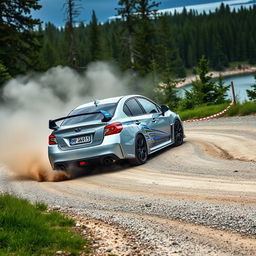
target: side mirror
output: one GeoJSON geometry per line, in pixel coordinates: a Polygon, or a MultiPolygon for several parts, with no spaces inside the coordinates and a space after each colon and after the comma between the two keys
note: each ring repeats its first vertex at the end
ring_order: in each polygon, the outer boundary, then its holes
{"type": "Polygon", "coordinates": [[[163,114],[169,110],[169,107],[165,105],[162,105],[161,108],[162,114],[165,115],[163,114]]]}

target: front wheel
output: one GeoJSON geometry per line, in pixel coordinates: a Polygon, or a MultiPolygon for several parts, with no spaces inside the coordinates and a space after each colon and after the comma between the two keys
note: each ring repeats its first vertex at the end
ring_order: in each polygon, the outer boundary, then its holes
{"type": "Polygon", "coordinates": [[[144,136],[140,134],[140,135],[137,136],[135,142],[135,158],[129,161],[133,165],[139,165],[144,164],[147,160],[148,157],[147,146],[144,136]]]}
{"type": "Polygon", "coordinates": [[[174,145],[177,146],[181,146],[179,145],[183,144],[183,140],[184,136],[183,128],[179,120],[176,120],[174,124],[174,145]]]}

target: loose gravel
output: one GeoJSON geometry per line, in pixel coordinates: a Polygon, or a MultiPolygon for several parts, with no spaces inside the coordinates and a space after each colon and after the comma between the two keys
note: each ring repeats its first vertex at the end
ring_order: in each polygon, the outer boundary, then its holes
{"type": "MultiPolygon", "coordinates": [[[[189,123],[185,125],[187,138],[185,144],[178,148],[171,148],[151,158],[147,164],[138,168],[121,167],[111,171],[103,170],[103,174],[97,173],[91,176],[83,176],[73,180],[57,183],[40,183],[29,180],[18,180],[11,177],[7,167],[0,167],[0,192],[8,192],[35,202],[42,201],[48,204],[51,209],[59,211],[69,215],[76,219],[79,225],[86,226],[92,233],[92,237],[99,237],[96,246],[95,255],[107,255],[111,254],[124,255],[239,255],[256,255],[256,161],[243,161],[228,159],[211,151],[207,144],[207,140],[201,142],[204,138],[204,134],[208,135],[217,130],[216,143],[220,148],[222,138],[231,143],[235,137],[229,138],[226,132],[230,135],[239,136],[239,140],[244,143],[248,140],[256,142],[256,116],[223,118],[195,123],[189,123]],[[199,130],[204,130],[201,137],[197,140],[193,133],[199,130]],[[108,229],[111,239],[107,239],[108,229]],[[204,183],[209,183],[209,189],[204,183]],[[122,238],[118,239],[119,233],[122,238]]],[[[230,154],[238,154],[230,145],[230,154]]]]}

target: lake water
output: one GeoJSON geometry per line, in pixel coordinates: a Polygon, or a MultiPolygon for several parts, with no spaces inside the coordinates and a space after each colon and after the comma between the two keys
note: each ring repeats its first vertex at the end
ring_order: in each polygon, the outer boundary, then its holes
{"type": "MultiPolygon", "coordinates": [[[[230,85],[231,83],[231,81],[233,81],[235,90],[236,97],[239,102],[243,102],[247,100],[249,100],[247,95],[246,90],[251,89],[252,89],[251,86],[255,84],[256,84],[256,82],[254,78],[254,74],[249,74],[251,75],[245,75],[233,76],[224,78],[224,81],[225,85],[230,85]]],[[[180,96],[183,97],[184,95],[184,89],[190,90],[191,86],[190,84],[179,89],[180,91],[180,96]]],[[[231,89],[229,89],[227,98],[231,99],[231,89]]]]}

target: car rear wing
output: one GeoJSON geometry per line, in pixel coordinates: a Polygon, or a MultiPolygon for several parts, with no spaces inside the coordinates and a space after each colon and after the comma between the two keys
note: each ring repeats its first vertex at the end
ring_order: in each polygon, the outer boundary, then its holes
{"type": "Polygon", "coordinates": [[[102,114],[103,116],[104,117],[100,120],[103,122],[107,122],[111,120],[112,119],[112,115],[108,112],[103,110],[99,110],[101,111],[85,113],[73,115],[68,115],[70,116],[63,117],[53,120],[49,120],[49,128],[53,130],[57,130],[59,127],[56,123],[56,122],[67,119],[76,117],[89,115],[98,114],[102,114]]]}

